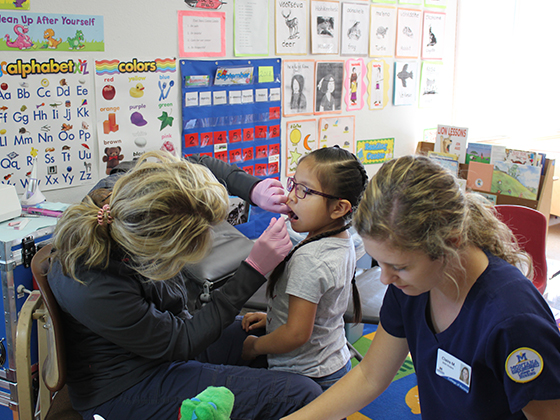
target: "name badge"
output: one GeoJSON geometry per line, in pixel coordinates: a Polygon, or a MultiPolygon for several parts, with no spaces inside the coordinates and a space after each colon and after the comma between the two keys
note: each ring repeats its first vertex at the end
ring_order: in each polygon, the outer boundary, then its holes
{"type": "Polygon", "coordinates": [[[469,365],[443,350],[442,349],[438,349],[436,365],[436,374],[446,379],[467,393],[469,392],[472,379],[471,374],[471,368],[469,365]]]}

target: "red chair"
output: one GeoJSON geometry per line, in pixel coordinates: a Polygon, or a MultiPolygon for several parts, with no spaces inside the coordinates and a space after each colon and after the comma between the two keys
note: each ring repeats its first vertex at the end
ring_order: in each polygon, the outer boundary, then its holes
{"type": "Polygon", "coordinates": [[[542,295],[547,285],[546,239],[547,231],[547,221],[545,216],[540,212],[528,207],[516,205],[496,205],[495,207],[501,219],[512,231],[515,235],[520,245],[533,259],[534,271],[533,283],[542,295]]]}

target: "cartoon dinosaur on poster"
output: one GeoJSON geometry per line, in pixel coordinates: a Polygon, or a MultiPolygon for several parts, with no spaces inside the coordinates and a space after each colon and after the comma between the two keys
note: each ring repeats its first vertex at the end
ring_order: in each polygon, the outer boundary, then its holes
{"type": "Polygon", "coordinates": [[[47,40],[48,48],[55,49],[56,49],[58,45],[63,41],[60,37],[57,41],[54,37],[55,33],[53,29],[49,28],[44,31],[44,39],[46,39],[47,40]]]}
{"type": "Polygon", "coordinates": [[[85,44],[83,43],[85,40],[83,33],[81,30],[76,30],[76,35],[72,38],[69,37],[67,38],[69,46],[69,49],[81,49],[85,48],[85,44]]]}

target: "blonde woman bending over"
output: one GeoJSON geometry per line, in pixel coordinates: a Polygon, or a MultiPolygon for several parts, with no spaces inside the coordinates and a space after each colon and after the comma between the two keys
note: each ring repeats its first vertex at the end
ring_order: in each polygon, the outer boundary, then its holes
{"type": "Polygon", "coordinates": [[[241,366],[242,343],[247,336],[240,327],[231,325],[245,302],[266,280],[265,275],[283,259],[292,246],[283,219],[272,219],[268,228],[256,242],[248,258],[241,264],[233,278],[213,294],[213,299],[193,316],[187,310],[186,280],[181,278],[180,273],[184,266],[199,261],[210,247],[211,227],[225,219],[228,207],[228,192],[220,180],[236,195],[270,210],[282,210],[286,199],[277,180],[261,180],[216,159],[195,157],[191,161],[178,158],[162,151],[145,154],[129,172],[115,174],[104,180],[83,201],[68,208],[56,226],[49,283],[62,310],[63,326],[67,349],[68,387],[73,406],[86,420],[98,415],[107,420],[138,419],[176,420],[181,401],[195,396],[209,386],[226,386],[236,395],[232,418],[255,419],[279,418],[308,403],[321,392],[317,384],[302,376],[241,366]],[[240,338],[228,334],[229,330],[241,332],[240,338]]]}

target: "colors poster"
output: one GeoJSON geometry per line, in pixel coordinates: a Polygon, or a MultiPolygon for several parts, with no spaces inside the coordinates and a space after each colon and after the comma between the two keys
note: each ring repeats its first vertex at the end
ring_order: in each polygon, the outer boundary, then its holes
{"type": "Polygon", "coordinates": [[[181,106],[176,103],[178,84],[176,62],[174,58],[143,60],[135,58],[129,61],[111,60],[100,60],[95,62],[95,75],[96,109],[99,156],[99,171],[101,175],[107,174],[122,160],[132,160],[140,156],[145,152],[158,149],[165,150],[177,155],[181,153],[180,131],[181,125],[179,110],[181,106]]]}

